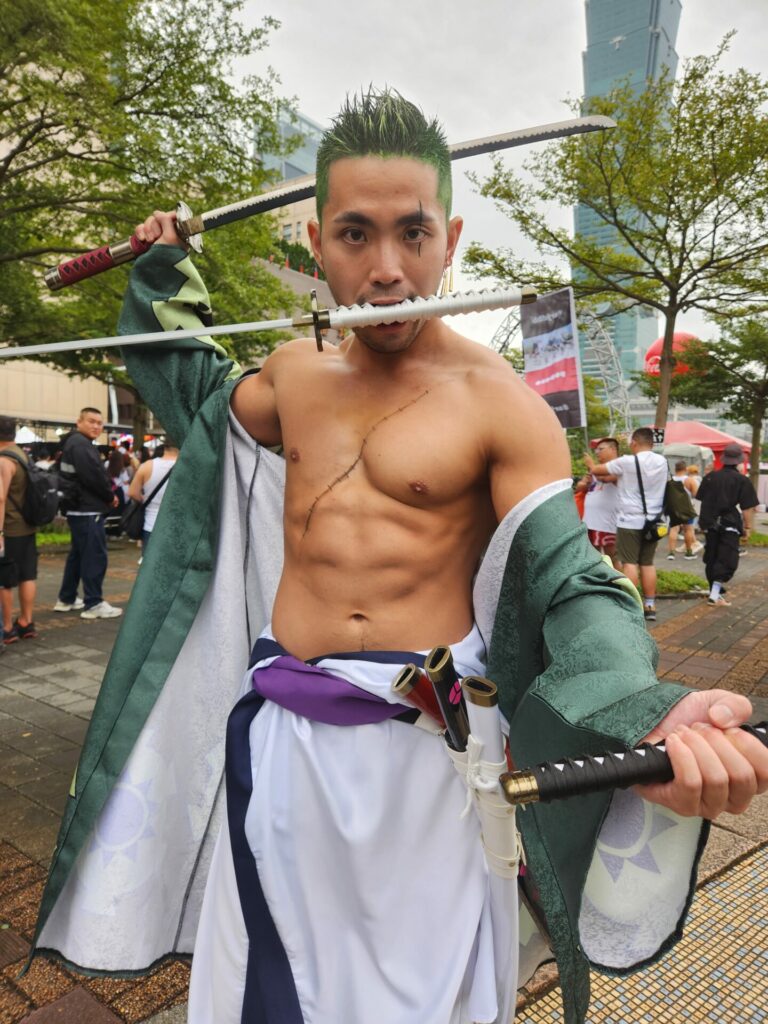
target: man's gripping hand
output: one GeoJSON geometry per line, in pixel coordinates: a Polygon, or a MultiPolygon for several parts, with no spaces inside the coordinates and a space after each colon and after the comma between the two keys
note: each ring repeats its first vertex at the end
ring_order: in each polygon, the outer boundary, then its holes
{"type": "Polygon", "coordinates": [[[679,814],[713,819],[725,811],[738,814],[746,810],[755,795],[768,790],[768,749],[759,740],[738,728],[751,715],[752,707],[748,698],[722,690],[689,693],[665,717],[644,740],[652,743],[664,741],[676,777],[667,783],[635,787],[638,794],[647,800],[667,807],[679,814]]]}
{"type": "Polygon", "coordinates": [[[155,211],[143,222],[136,226],[135,233],[139,240],[153,244],[180,246],[188,251],[188,246],[178,233],[176,229],[176,212],[155,211]]]}

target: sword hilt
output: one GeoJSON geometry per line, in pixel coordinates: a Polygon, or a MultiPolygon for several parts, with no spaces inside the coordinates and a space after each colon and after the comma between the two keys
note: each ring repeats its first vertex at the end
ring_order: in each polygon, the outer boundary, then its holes
{"type": "Polygon", "coordinates": [[[44,275],[45,282],[50,290],[55,291],[74,283],[101,273],[125,262],[131,261],[149,249],[152,243],[142,241],[135,235],[110,245],[106,245],[77,256],[46,271],[44,275]]]}
{"type": "MultiPolygon", "coordinates": [[[[134,234],[128,238],[84,253],[47,270],[44,275],[44,281],[50,290],[55,291],[87,278],[95,276],[123,263],[132,261],[150,249],[154,243],[142,241],[134,234]]],[[[201,217],[194,217],[186,203],[180,201],[177,205],[177,217],[176,226],[181,244],[189,245],[197,252],[202,251],[202,243],[199,237],[199,231],[203,230],[201,217]]]]}
{"type": "MultiPolygon", "coordinates": [[[[624,789],[633,785],[666,782],[675,777],[664,741],[656,744],[643,744],[631,750],[545,762],[528,769],[502,774],[499,780],[508,802],[515,805],[537,802],[544,802],[618,788],[624,789]]],[[[740,727],[768,746],[768,721],[754,726],[746,725],[740,727]]]]}

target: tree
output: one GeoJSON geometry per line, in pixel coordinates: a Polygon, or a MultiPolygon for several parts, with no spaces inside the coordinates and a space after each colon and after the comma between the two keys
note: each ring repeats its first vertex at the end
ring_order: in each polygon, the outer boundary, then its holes
{"type": "MultiPolygon", "coordinates": [[[[721,338],[715,341],[691,341],[685,347],[684,360],[690,371],[673,377],[671,393],[676,402],[705,408],[722,404],[733,421],[750,424],[752,451],[750,478],[756,488],[758,483],[763,424],[768,410],[768,315],[754,315],[721,323],[721,338]]],[[[652,396],[658,388],[657,379],[645,373],[642,379],[643,390],[652,396]]]]}
{"type": "MultiPolygon", "coordinates": [[[[9,345],[113,334],[128,269],[120,268],[50,297],[41,281],[44,264],[130,234],[135,224],[155,208],[169,208],[183,197],[199,211],[261,191],[268,180],[252,150],[279,150],[273,77],[246,77],[238,87],[232,84],[233,61],[263,48],[276,22],[268,18],[249,31],[239,21],[243,0],[109,0],[0,0],[0,226],[0,336],[9,345]]],[[[220,322],[280,315],[295,304],[291,293],[251,259],[278,252],[271,219],[259,216],[206,236],[206,253],[199,259],[220,322]]],[[[91,375],[132,387],[104,350],[45,359],[74,375],[91,375]]],[[[235,339],[230,343],[234,356],[247,360],[270,350],[276,335],[235,339]]]]}
{"type": "Polygon", "coordinates": [[[529,184],[496,161],[492,175],[480,184],[482,195],[491,196],[542,255],[562,258],[561,268],[517,259],[510,250],[491,251],[473,243],[464,259],[466,268],[477,275],[533,283],[545,292],[571,284],[578,299],[610,304],[616,312],[641,304],[654,308],[665,318],[656,424],[665,426],[673,365],[672,342],[678,316],[693,308],[730,317],[742,315],[748,306],[768,309],[768,121],[763,110],[768,99],[768,80],[742,69],[727,75],[718,65],[728,43],[728,36],[713,56],[700,56],[688,61],[676,83],[665,77],[637,92],[626,82],[606,97],[586,101],[587,112],[605,114],[617,120],[617,129],[556,142],[525,165],[535,181],[529,184]],[[595,214],[604,232],[573,237],[568,231],[551,226],[544,204],[570,207],[581,203],[595,214]]]}

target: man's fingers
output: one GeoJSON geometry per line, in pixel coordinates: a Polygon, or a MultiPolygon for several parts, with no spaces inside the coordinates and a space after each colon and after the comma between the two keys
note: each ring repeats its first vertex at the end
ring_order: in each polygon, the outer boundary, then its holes
{"type": "MultiPolygon", "coordinates": [[[[744,811],[757,791],[758,784],[755,770],[748,757],[743,754],[724,732],[714,727],[703,725],[693,726],[694,731],[709,744],[711,751],[715,754],[727,776],[727,792],[725,805],[716,812],[727,811],[733,813],[740,813],[744,811]]],[[[707,804],[706,780],[705,776],[703,802],[707,804]]],[[[721,794],[718,788],[715,799],[719,799],[721,794]]]]}
{"type": "Polygon", "coordinates": [[[740,725],[748,720],[752,712],[751,702],[744,696],[721,690],[710,691],[710,697],[716,698],[707,710],[710,721],[720,729],[725,729],[740,725]]]}
{"type": "Polygon", "coordinates": [[[156,210],[153,214],[135,228],[135,234],[139,240],[153,244],[159,241],[163,244],[181,244],[175,227],[176,219],[176,213],[156,210]]]}
{"type": "Polygon", "coordinates": [[[768,748],[758,739],[739,728],[726,730],[725,735],[728,739],[750,764],[755,774],[756,782],[756,793],[763,793],[768,791],[768,748]]]}
{"type": "Polygon", "coordinates": [[[667,783],[636,787],[639,794],[643,798],[667,807],[679,814],[686,816],[698,815],[700,811],[701,797],[703,781],[696,756],[683,739],[684,733],[689,730],[685,726],[681,726],[666,738],[666,750],[671,762],[675,778],[667,783]]]}

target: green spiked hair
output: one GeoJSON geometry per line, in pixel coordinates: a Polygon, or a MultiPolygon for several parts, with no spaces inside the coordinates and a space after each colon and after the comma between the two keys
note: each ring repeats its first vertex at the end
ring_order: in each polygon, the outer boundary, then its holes
{"type": "Polygon", "coordinates": [[[316,198],[318,221],[322,219],[322,210],[327,200],[329,169],[334,162],[343,158],[368,156],[391,157],[408,157],[434,166],[438,174],[438,199],[445,210],[446,219],[450,216],[452,188],[449,152],[443,130],[436,119],[428,122],[421,110],[388,86],[379,91],[370,85],[365,92],[347,98],[340,112],[334,119],[331,127],[324,135],[318,150],[316,170],[316,198]]]}

